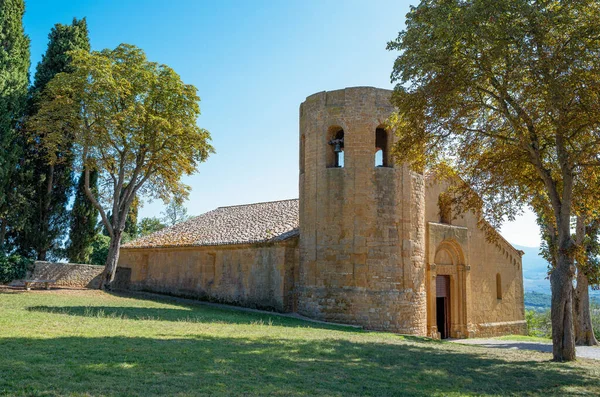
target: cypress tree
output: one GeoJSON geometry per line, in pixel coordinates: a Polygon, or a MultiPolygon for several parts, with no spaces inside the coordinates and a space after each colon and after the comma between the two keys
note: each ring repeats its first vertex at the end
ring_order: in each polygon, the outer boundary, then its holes
{"type": "Polygon", "coordinates": [[[6,233],[9,227],[8,222],[11,211],[11,200],[15,194],[15,185],[14,180],[17,170],[21,154],[18,135],[17,131],[25,109],[29,79],[28,71],[30,64],[29,39],[24,33],[22,22],[25,8],[24,0],[0,0],[0,249],[4,248],[6,233]]]}
{"type": "MultiPolygon", "coordinates": [[[[29,183],[32,193],[29,198],[30,203],[25,225],[17,238],[20,251],[24,254],[35,257],[39,260],[46,260],[49,253],[54,257],[60,256],[60,244],[64,237],[69,224],[68,200],[74,189],[72,144],[68,141],[53,154],[61,161],[51,165],[47,163],[47,153],[34,143],[28,147],[26,154],[27,164],[30,171],[29,183]]],[[[71,71],[69,51],[80,49],[90,51],[87,24],[85,18],[80,20],[74,19],[71,25],[56,24],[50,32],[47,51],[37,66],[33,85],[31,89],[28,107],[29,116],[35,115],[39,99],[47,83],[58,73],[71,71]]],[[[45,138],[35,131],[30,131],[34,142],[40,142],[45,138]]]]}
{"type": "MultiPolygon", "coordinates": [[[[73,208],[71,212],[71,222],[69,238],[69,243],[66,250],[67,257],[71,263],[90,263],[92,252],[92,245],[98,231],[98,219],[99,213],[87,197],[84,188],[84,180],[83,175],[79,177],[73,208]]],[[[93,170],[90,174],[90,187],[95,195],[97,194],[98,172],[93,170]]]]}
{"type": "Polygon", "coordinates": [[[124,232],[132,239],[137,237],[138,231],[137,221],[138,217],[139,203],[139,198],[136,196],[133,200],[129,210],[125,224],[124,232]]]}

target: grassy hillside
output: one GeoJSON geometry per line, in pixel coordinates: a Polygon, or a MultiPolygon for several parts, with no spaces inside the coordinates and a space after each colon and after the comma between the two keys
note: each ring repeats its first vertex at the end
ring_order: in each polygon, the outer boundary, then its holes
{"type": "Polygon", "coordinates": [[[385,333],[371,333],[352,328],[327,326],[288,318],[163,301],[112,295],[96,291],[52,291],[14,292],[0,290],[0,394],[14,396],[108,396],[274,395],[365,396],[560,395],[600,395],[600,362],[584,360],[568,364],[550,363],[550,354],[484,348],[446,343],[385,333]]]}

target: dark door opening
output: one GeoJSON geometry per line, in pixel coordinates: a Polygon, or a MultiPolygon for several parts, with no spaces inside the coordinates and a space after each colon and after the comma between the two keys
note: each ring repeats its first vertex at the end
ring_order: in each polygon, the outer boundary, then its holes
{"type": "Polygon", "coordinates": [[[450,284],[449,276],[436,276],[436,319],[438,331],[442,340],[450,337],[450,332],[449,293],[449,288],[450,284]]]}
{"type": "Polygon", "coordinates": [[[446,311],[447,303],[447,298],[443,297],[436,297],[437,315],[437,323],[438,331],[442,340],[448,338],[447,325],[447,309],[446,311]]]}

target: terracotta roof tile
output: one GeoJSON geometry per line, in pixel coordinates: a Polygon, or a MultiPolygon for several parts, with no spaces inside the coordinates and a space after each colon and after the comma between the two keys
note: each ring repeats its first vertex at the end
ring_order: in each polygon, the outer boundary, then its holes
{"type": "Polygon", "coordinates": [[[203,246],[241,244],[281,241],[299,235],[299,199],[286,200],[225,207],[221,207],[165,229],[132,241],[123,245],[123,248],[146,248],[188,246],[203,246]]]}

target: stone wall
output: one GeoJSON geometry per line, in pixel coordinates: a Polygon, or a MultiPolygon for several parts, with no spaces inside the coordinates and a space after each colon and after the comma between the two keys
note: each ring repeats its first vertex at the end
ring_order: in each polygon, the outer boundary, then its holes
{"type": "MultiPolygon", "coordinates": [[[[298,290],[298,312],[317,319],[360,325],[366,328],[410,334],[426,335],[426,298],[424,284],[424,184],[422,175],[413,173],[406,167],[389,163],[382,167],[375,166],[377,128],[383,128],[393,109],[389,101],[391,91],[367,87],[358,87],[318,93],[307,98],[300,108],[300,276],[298,290]],[[331,167],[332,146],[327,143],[340,128],[344,130],[344,167],[331,167]]],[[[394,135],[387,132],[388,143],[393,141],[394,135]]]]}
{"type": "Polygon", "coordinates": [[[128,282],[120,280],[122,284],[128,284],[131,290],[140,290],[201,299],[256,308],[270,309],[285,312],[295,310],[294,284],[296,277],[298,257],[297,237],[282,242],[267,244],[249,244],[214,246],[164,248],[121,248],[119,267],[123,273],[130,274],[128,282]]]}
{"type": "Polygon", "coordinates": [[[519,320],[517,321],[513,321],[490,323],[481,323],[476,326],[476,330],[475,337],[493,337],[503,335],[527,335],[527,324],[525,320],[519,320]]]}
{"type": "Polygon", "coordinates": [[[55,286],[78,288],[98,288],[99,284],[100,276],[104,268],[103,266],[97,266],[84,264],[56,263],[41,261],[35,261],[33,271],[28,272],[26,279],[56,280],[55,286]]]}

